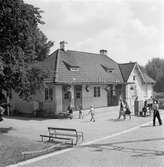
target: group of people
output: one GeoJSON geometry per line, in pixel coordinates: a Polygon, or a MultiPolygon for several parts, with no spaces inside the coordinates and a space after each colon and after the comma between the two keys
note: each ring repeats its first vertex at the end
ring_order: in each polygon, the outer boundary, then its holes
{"type": "MultiPolygon", "coordinates": [[[[146,115],[146,113],[148,109],[146,109],[148,108],[153,111],[153,126],[155,126],[156,122],[156,118],[158,119],[159,125],[162,125],[162,122],[159,111],[159,101],[155,98],[153,98],[152,103],[151,105],[147,105],[146,101],[144,104],[143,110],[144,114],[145,117],[146,115]]],[[[125,99],[120,98],[120,107],[118,120],[119,119],[120,119],[122,115],[124,119],[126,119],[126,115],[129,115],[130,120],[131,118],[131,112],[127,103],[125,99]]]]}
{"type": "MultiPolygon", "coordinates": [[[[129,107],[128,104],[125,99],[121,98],[120,97],[119,104],[120,106],[118,119],[121,119],[122,116],[125,121],[127,114],[129,117],[130,120],[131,118],[131,112],[129,107]]],[[[155,126],[156,118],[158,119],[159,125],[162,125],[162,122],[159,111],[159,102],[158,100],[154,98],[153,101],[152,106],[151,104],[151,108],[153,111],[153,126],[155,126]]],[[[90,118],[90,120],[91,122],[95,122],[95,110],[93,106],[94,105],[91,105],[89,110],[88,115],[92,116],[90,118]]],[[[79,107],[79,119],[83,119],[83,116],[82,107],[79,107]]],[[[73,116],[73,110],[69,105],[68,110],[69,115],[70,114],[72,120],[73,116]]],[[[146,110],[146,106],[147,106],[146,104],[144,110],[146,110]]]]}
{"type": "MultiPolygon", "coordinates": [[[[92,116],[91,117],[90,121],[93,122],[95,122],[95,110],[93,106],[94,105],[91,105],[89,110],[88,115],[92,116]]],[[[72,119],[73,117],[73,110],[71,106],[68,106],[67,112],[68,110],[69,118],[72,119]]],[[[79,119],[83,119],[84,115],[83,116],[82,108],[83,107],[79,106],[79,119]]]]}
{"type": "Polygon", "coordinates": [[[119,103],[120,107],[118,119],[122,118],[120,117],[123,116],[123,119],[126,119],[126,115],[128,115],[131,120],[131,112],[129,108],[128,104],[124,98],[123,100],[120,96],[120,102],[119,100],[120,105],[119,103]]]}

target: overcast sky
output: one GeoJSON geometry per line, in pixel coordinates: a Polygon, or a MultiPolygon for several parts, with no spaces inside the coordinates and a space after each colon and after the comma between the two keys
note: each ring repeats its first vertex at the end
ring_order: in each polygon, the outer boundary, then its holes
{"type": "Polygon", "coordinates": [[[100,49],[104,49],[108,50],[108,55],[113,59],[119,63],[123,63],[131,61],[137,61],[141,65],[145,65],[151,58],[156,57],[164,58],[164,21],[162,19],[164,15],[164,0],[25,0],[25,1],[43,10],[43,20],[46,24],[40,27],[47,36],[50,41],[55,41],[54,46],[51,52],[58,48],[60,40],[64,40],[69,43],[65,46],[69,50],[74,50],[98,53],[100,49]]]}

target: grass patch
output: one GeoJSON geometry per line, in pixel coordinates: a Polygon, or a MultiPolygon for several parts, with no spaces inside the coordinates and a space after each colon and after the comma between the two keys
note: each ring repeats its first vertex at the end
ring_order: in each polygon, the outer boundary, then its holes
{"type": "Polygon", "coordinates": [[[20,153],[27,151],[32,151],[41,150],[49,147],[50,145],[51,144],[47,144],[39,142],[32,141],[25,138],[20,138],[13,136],[6,135],[1,132],[3,131],[0,131],[0,166],[3,167],[4,167],[10,164],[14,164],[18,162],[23,161],[24,159],[23,155],[20,153]]]}

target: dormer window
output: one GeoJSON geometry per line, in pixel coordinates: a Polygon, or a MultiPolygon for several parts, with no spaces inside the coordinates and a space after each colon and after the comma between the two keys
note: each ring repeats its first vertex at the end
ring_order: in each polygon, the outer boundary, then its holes
{"type": "Polygon", "coordinates": [[[101,65],[102,67],[105,71],[105,72],[112,73],[114,69],[115,68],[106,67],[108,66],[101,65]]]}
{"type": "Polygon", "coordinates": [[[72,65],[64,61],[63,62],[64,64],[69,71],[71,71],[75,72],[80,70],[80,67],[75,65],[72,65]]]}
{"type": "Polygon", "coordinates": [[[79,67],[70,67],[70,71],[79,71],[79,67]]]}
{"type": "Polygon", "coordinates": [[[106,72],[112,73],[114,71],[111,69],[107,69],[106,72]]]}
{"type": "Polygon", "coordinates": [[[133,79],[134,82],[136,80],[136,76],[134,74],[133,79]]]}

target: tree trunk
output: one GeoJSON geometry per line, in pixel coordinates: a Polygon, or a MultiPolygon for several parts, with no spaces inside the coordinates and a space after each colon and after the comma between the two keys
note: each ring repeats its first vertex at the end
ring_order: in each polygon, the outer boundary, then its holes
{"type": "Polygon", "coordinates": [[[10,100],[11,92],[10,88],[7,92],[7,98],[6,96],[7,104],[7,109],[6,107],[7,111],[7,115],[10,116],[10,100]]]}

